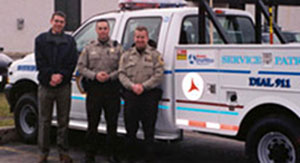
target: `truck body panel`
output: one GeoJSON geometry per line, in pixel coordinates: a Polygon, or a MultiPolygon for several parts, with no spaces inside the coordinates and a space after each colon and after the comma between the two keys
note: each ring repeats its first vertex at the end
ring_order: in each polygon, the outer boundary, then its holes
{"type": "MultiPolygon", "coordinates": [[[[97,38],[94,28],[97,20],[104,18],[109,20],[111,31],[110,36],[112,40],[117,40],[127,51],[133,44],[133,32],[136,26],[145,25],[149,30],[150,39],[154,40],[157,44],[157,50],[161,52],[165,63],[164,79],[161,87],[164,91],[162,99],[159,104],[158,120],[156,126],[156,139],[181,139],[181,129],[185,129],[218,134],[234,136],[238,134],[242,122],[249,112],[255,108],[265,104],[274,104],[285,107],[299,117],[300,111],[297,96],[300,90],[298,77],[299,73],[300,58],[298,54],[300,46],[296,45],[243,45],[239,44],[225,45],[218,41],[211,45],[196,45],[198,39],[195,21],[184,21],[198,14],[197,8],[184,7],[171,9],[149,9],[134,11],[119,11],[97,15],[86,21],[73,35],[76,41],[79,53],[90,40],[97,38]],[[189,39],[182,43],[182,34],[184,30],[189,33],[189,39]]],[[[81,92],[77,69],[72,80],[72,106],[70,116],[70,127],[85,130],[87,126],[85,107],[86,95],[81,92]]],[[[34,53],[22,59],[14,62],[10,68],[10,84],[14,85],[21,80],[30,80],[38,85],[34,53]]],[[[221,18],[239,17],[248,19],[249,28],[253,29],[253,19],[248,12],[225,9],[215,9],[222,10],[221,18]]],[[[118,132],[125,133],[122,110],[119,119],[118,132]]],[[[101,120],[98,130],[105,133],[105,121],[101,120]]],[[[232,30],[225,22],[223,26],[232,34],[232,30]]],[[[240,36],[244,31],[233,31],[240,36]]],[[[218,38],[216,33],[214,38],[218,38]]],[[[58,123],[54,120],[54,124],[58,123]]]]}

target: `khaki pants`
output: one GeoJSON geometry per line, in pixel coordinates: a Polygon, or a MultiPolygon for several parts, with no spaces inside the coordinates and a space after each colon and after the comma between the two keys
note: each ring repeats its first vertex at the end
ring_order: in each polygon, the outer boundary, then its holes
{"type": "Polygon", "coordinates": [[[69,116],[71,101],[71,84],[68,84],[58,88],[48,88],[41,85],[39,86],[38,90],[39,120],[38,143],[41,154],[48,155],[50,148],[50,132],[54,103],[56,103],[57,113],[58,128],[57,129],[57,147],[60,154],[66,154],[68,150],[68,136],[67,132],[69,120],[69,116]]]}

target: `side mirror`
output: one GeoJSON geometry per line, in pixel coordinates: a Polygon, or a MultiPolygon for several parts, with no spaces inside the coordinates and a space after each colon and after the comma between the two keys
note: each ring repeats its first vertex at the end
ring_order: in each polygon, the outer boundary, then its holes
{"type": "Polygon", "coordinates": [[[2,47],[0,47],[0,52],[4,51],[4,48],[2,47]]]}

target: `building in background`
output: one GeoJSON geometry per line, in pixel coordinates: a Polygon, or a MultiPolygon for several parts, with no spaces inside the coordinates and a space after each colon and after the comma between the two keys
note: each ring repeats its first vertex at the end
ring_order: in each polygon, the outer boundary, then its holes
{"type": "Polygon", "coordinates": [[[25,0],[0,0],[0,20],[1,24],[0,29],[0,47],[4,47],[4,52],[19,52],[23,53],[32,52],[34,47],[34,38],[40,33],[49,30],[50,24],[50,18],[52,13],[57,10],[61,10],[67,14],[67,23],[66,30],[71,31],[75,30],[80,24],[80,23],[93,15],[97,13],[118,9],[118,0],[25,0]]]}
{"type": "MultiPolygon", "coordinates": [[[[80,24],[82,22],[95,14],[118,9],[119,0],[46,0],[0,0],[0,20],[1,24],[0,29],[0,47],[4,47],[4,52],[18,52],[25,53],[33,51],[34,39],[40,32],[47,31],[50,26],[49,22],[51,14],[55,11],[58,10],[64,11],[67,15],[67,22],[66,31],[74,31],[80,24]]],[[[280,6],[278,10],[278,23],[281,28],[286,31],[300,31],[300,19],[294,19],[300,12],[300,7],[284,6],[280,6]]],[[[158,1],[175,3],[179,1],[182,2],[185,0],[120,0],[120,2],[129,1],[153,2],[158,1]]],[[[223,0],[213,0],[215,6],[224,7],[229,7],[229,5],[221,2],[223,0]]],[[[254,9],[253,5],[246,5],[244,8],[254,14],[254,9]]],[[[239,7],[240,3],[233,3],[239,7]]],[[[196,0],[186,0],[189,1],[198,1],[196,0]]],[[[243,2],[238,0],[237,0],[237,2],[243,2]]]]}

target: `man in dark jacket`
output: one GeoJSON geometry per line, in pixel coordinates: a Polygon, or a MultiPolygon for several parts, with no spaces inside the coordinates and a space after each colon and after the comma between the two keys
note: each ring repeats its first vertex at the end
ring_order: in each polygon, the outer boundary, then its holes
{"type": "Polygon", "coordinates": [[[38,143],[41,153],[39,163],[47,162],[47,158],[50,148],[50,130],[54,103],[56,102],[58,127],[57,132],[57,145],[61,163],[68,163],[73,161],[68,154],[67,131],[69,120],[69,116],[71,101],[71,78],[77,62],[77,55],[76,44],[73,38],[63,32],[64,27],[66,23],[66,17],[64,13],[58,11],[53,14],[50,21],[52,28],[47,32],[40,34],[35,40],[35,56],[38,73],[39,86],[38,91],[39,115],[39,124],[38,143]]]}

